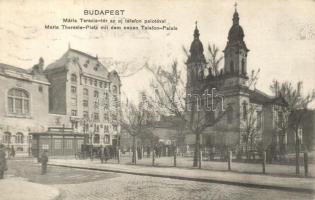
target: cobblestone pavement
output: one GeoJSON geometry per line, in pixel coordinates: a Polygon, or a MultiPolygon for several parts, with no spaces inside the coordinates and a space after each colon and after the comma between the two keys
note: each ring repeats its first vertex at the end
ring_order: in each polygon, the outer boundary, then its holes
{"type": "Polygon", "coordinates": [[[117,199],[122,200],[145,199],[159,200],[162,199],[172,199],[177,200],[187,199],[191,200],[198,199],[240,199],[244,200],[251,199],[299,199],[313,199],[312,194],[307,194],[274,190],[242,187],[211,183],[204,183],[192,181],[187,181],[164,178],[140,176],[133,175],[109,173],[93,171],[72,169],[57,167],[49,167],[48,174],[37,178],[41,175],[33,175],[39,171],[38,165],[32,161],[10,161],[9,166],[11,169],[8,171],[16,176],[22,176],[36,182],[44,184],[48,184],[59,189],[60,193],[58,200],[68,200],[87,199],[91,200],[104,199],[117,199]]]}
{"type": "Polygon", "coordinates": [[[147,177],[131,175],[123,175],[116,178],[80,184],[56,185],[60,189],[61,193],[60,200],[93,199],[129,200],[140,199],[161,200],[159,199],[178,200],[186,199],[193,200],[197,200],[201,199],[214,200],[218,199],[223,200],[237,199],[248,200],[256,199],[260,200],[267,199],[275,199],[279,200],[283,199],[287,200],[292,199],[313,199],[311,195],[305,194],[272,190],[247,188],[243,187],[222,185],[222,184],[203,183],[191,181],[183,181],[165,178],[147,177]]]}

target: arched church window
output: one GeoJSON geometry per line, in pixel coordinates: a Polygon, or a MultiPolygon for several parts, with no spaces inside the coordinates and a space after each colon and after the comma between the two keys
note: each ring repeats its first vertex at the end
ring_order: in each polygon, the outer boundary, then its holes
{"type": "Polygon", "coordinates": [[[232,60],[230,63],[230,72],[233,73],[234,73],[234,64],[232,60]]]}
{"type": "Polygon", "coordinates": [[[233,113],[234,111],[232,106],[229,106],[227,116],[227,122],[230,123],[232,122],[233,118],[233,113]]]}
{"type": "Polygon", "coordinates": [[[242,74],[246,74],[245,65],[245,61],[246,60],[242,59],[242,74]]]}
{"type": "Polygon", "coordinates": [[[244,100],[243,105],[243,120],[246,120],[247,118],[247,104],[244,100]]]}

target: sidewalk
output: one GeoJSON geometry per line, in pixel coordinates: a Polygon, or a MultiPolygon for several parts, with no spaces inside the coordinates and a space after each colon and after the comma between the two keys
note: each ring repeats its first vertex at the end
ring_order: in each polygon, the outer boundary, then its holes
{"type": "Polygon", "coordinates": [[[120,173],[125,173],[137,175],[151,176],[176,179],[197,181],[219,183],[233,185],[271,189],[275,189],[293,191],[300,192],[315,193],[315,179],[313,178],[283,177],[277,177],[255,174],[246,174],[223,171],[214,171],[195,169],[188,169],[169,167],[136,166],[132,165],[116,164],[101,164],[98,159],[94,161],[86,160],[78,160],[72,159],[68,160],[56,159],[51,159],[49,163],[51,165],[77,168],[95,170],[106,171],[120,173]]]}
{"type": "MultiPolygon", "coordinates": [[[[281,176],[289,176],[296,177],[295,170],[295,165],[275,164],[266,164],[266,174],[270,175],[281,176]]],[[[258,174],[262,173],[262,163],[250,163],[232,162],[232,171],[236,172],[245,173],[254,173],[258,174]]],[[[217,171],[228,171],[228,163],[225,161],[202,161],[202,169],[217,171]]],[[[177,156],[177,167],[184,168],[192,168],[193,158],[191,157],[185,157],[177,156]]],[[[174,158],[172,157],[161,157],[155,159],[155,166],[172,167],[174,158]]],[[[137,160],[137,164],[141,165],[150,166],[152,165],[152,158],[148,158],[144,157],[143,159],[137,160]]],[[[315,174],[315,165],[310,163],[309,164],[309,176],[314,178],[315,174]]],[[[120,162],[126,164],[130,164],[132,157],[123,155],[120,162]]],[[[304,174],[304,167],[302,164],[300,167],[302,177],[304,174]]],[[[117,161],[109,160],[112,162],[117,163],[117,161]]]]}
{"type": "Polygon", "coordinates": [[[30,182],[26,181],[22,178],[10,177],[5,177],[5,179],[1,179],[0,182],[0,189],[1,187],[0,195],[0,199],[7,200],[51,200],[56,199],[59,195],[59,190],[53,187],[48,186],[40,184],[30,182]]]}

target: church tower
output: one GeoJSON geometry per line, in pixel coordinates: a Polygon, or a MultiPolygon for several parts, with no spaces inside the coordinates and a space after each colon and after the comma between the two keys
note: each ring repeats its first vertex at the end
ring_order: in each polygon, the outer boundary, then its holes
{"type": "Polygon", "coordinates": [[[226,46],[223,52],[224,52],[224,74],[229,75],[229,77],[237,77],[243,79],[248,79],[247,74],[247,57],[249,50],[246,45],[244,41],[244,32],[242,27],[240,26],[239,21],[239,15],[236,8],[236,4],[235,6],[235,11],[233,17],[233,24],[229,31],[228,36],[228,41],[226,46]]]}
{"type": "Polygon", "coordinates": [[[204,74],[206,67],[206,61],[203,51],[204,53],[203,45],[199,38],[200,34],[197,25],[197,21],[196,24],[193,36],[194,36],[194,38],[191,44],[190,49],[190,55],[188,58],[186,63],[187,67],[187,94],[191,93],[194,91],[198,90],[198,89],[205,78],[205,74],[204,74]]]}

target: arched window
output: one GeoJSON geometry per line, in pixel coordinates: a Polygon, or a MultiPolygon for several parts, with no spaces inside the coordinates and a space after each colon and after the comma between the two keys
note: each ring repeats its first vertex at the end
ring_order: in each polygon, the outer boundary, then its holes
{"type": "Polygon", "coordinates": [[[3,143],[5,143],[10,144],[11,142],[11,133],[9,132],[5,132],[3,138],[3,143]]]}
{"type": "Polygon", "coordinates": [[[95,134],[93,139],[93,143],[97,143],[96,144],[100,143],[100,135],[99,134],[95,134]]]}
{"type": "Polygon", "coordinates": [[[77,81],[77,76],[75,74],[71,74],[71,81],[72,83],[76,83],[77,81]]]}
{"type": "Polygon", "coordinates": [[[30,102],[29,95],[27,91],[21,89],[13,88],[8,91],[8,112],[12,114],[29,114],[30,110],[30,102]]]}
{"type": "Polygon", "coordinates": [[[109,144],[110,142],[110,135],[106,135],[108,134],[104,135],[104,142],[105,144],[109,144]]]}
{"type": "Polygon", "coordinates": [[[99,95],[98,91],[94,91],[94,97],[97,98],[99,97],[99,95]]]}
{"type": "Polygon", "coordinates": [[[230,123],[231,123],[233,119],[233,116],[234,112],[233,114],[234,111],[232,106],[229,106],[227,116],[227,122],[230,123]]]}
{"type": "Polygon", "coordinates": [[[117,86],[114,85],[113,88],[113,93],[117,93],[117,86]]]}
{"type": "Polygon", "coordinates": [[[84,96],[88,96],[88,92],[89,93],[87,88],[84,88],[83,90],[83,94],[84,96]]]}
{"type": "Polygon", "coordinates": [[[230,63],[230,72],[233,73],[234,73],[234,64],[232,60],[230,63]]]}
{"type": "Polygon", "coordinates": [[[247,104],[244,100],[243,105],[243,120],[246,120],[247,118],[247,104]]]}
{"type": "Polygon", "coordinates": [[[15,143],[19,144],[23,144],[24,142],[24,137],[23,133],[18,132],[16,135],[15,139],[15,143]]]}
{"type": "Polygon", "coordinates": [[[245,65],[245,61],[246,60],[242,59],[242,74],[246,74],[245,65]]]}

